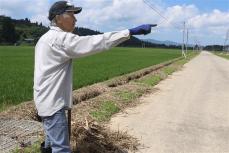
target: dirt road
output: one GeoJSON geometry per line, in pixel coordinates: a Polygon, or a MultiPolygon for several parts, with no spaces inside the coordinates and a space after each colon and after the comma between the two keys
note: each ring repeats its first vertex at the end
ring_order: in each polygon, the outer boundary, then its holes
{"type": "Polygon", "coordinates": [[[117,129],[126,131],[139,139],[141,144],[139,152],[144,153],[192,153],[216,153],[229,152],[229,61],[207,52],[203,52],[184,66],[183,70],[176,72],[167,79],[156,86],[159,90],[158,92],[143,98],[140,100],[142,104],[135,108],[127,110],[126,113],[119,114],[111,120],[111,124],[112,129],[117,129]]]}

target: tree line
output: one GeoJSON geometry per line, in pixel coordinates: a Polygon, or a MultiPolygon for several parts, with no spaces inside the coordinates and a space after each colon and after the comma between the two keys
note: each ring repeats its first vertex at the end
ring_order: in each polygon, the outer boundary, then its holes
{"type": "Polygon", "coordinates": [[[0,43],[14,43],[19,39],[19,35],[16,33],[15,26],[12,21],[9,17],[4,17],[6,18],[2,18],[0,22],[1,22],[0,37],[0,43]]]}
{"type": "Polygon", "coordinates": [[[20,20],[12,19],[9,17],[4,16],[0,16],[0,44],[4,44],[9,45],[15,44],[15,43],[23,41],[25,39],[32,38],[30,39],[38,40],[42,34],[44,34],[48,29],[48,28],[43,26],[42,23],[38,24],[38,22],[32,23],[31,22],[28,18],[22,19],[20,20]]]}

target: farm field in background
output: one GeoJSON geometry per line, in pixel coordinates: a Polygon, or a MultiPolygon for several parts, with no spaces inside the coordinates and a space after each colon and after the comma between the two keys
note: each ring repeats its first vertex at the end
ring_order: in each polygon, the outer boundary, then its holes
{"type": "MultiPolygon", "coordinates": [[[[138,48],[114,48],[109,51],[78,59],[74,60],[74,75],[73,79],[74,83],[74,89],[77,89],[81,87],[106,80],[111,78],[138,70],[147,67],[167,61],[181,56],[180,50],[166,49],[139,48],[138,48]]],[[[34,47],[24,47],[0,46],[0,111],[7,107],[11,105],[19,104],[20,102],[32,100],[33,90],[33,82],[34,60],[34,47]]]]}
{"type": "Polygon", "coordinates": [[[221,52],[217,51],[219,52],[212,52],[216,55],[222,57],[226,59],[229,59],[229,55],[228,52],[221,52]]]}

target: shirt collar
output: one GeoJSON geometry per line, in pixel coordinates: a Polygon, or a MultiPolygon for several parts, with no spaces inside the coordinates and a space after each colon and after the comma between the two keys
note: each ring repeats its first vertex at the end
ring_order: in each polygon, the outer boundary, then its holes
{"type": "Polygon", "coordinates": [[[54,30],[62,32],[65,32],[63,30],[56,26],[50,26],[50,30],[54,30]]]}

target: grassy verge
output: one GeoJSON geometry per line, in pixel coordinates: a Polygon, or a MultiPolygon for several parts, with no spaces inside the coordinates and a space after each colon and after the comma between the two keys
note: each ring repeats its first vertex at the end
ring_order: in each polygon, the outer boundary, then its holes
{"type": "Polygon", "coordinates": [[[145,77],[145,78],[138,81],[136,81],[147,85],[153,86],[157,84],[162,80],[162,76],[158,74],[156,75],[145,77]]]}
{"type": "Polygon", "coordinates": [[[213,52],[214,54],[220,57],[222,57],[226,59],[229,59],[229,54],[225,52],[213,52]]]}
{"type": "Polygon", "coordinates": [[[117,92],[115,96],[119,97],[122,101],[129,103],[131,102],[142,95],[142,93],[141,92],[127,91],[129,90],[124,91],[126,90],[117,92]]]}
{"type": "Polygon", "coordinates": [[[169,67],[166,67],[162,69],[163,73],[167,74],[165,75],[169,75],[172,74],[175,70],[176,72],[176,67],[172,66],[167,66],[169,67]]]}
{"type": "Polygon", "coordinates": [[[114,102],[110,101],[106,101],[102,103],[97,110],[91,111],[90,113],[96,120],[101,121],[105,121],[109,119],[112,115],[116,113],[120,110],[119,108],[114,102]]]}
{"type": "Polygon", "coordinates": [[[40,142],[37,142],[32,145],[28,147],[25,147],[17,148],[10,153],[40,153],[40,142]]]}

